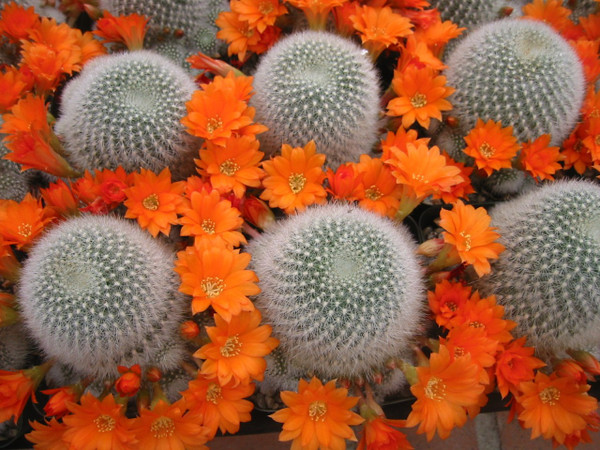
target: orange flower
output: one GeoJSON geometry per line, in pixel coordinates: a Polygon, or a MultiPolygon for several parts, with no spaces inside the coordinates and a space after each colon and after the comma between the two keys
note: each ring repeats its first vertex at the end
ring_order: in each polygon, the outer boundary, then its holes
{"type": "Polygon", "coordinates": [[[222,194],[232,191],[238,199],[243,197],[247,187],[259,187],[261,179],[264,175],[264,171],[258,166],[265,153],[258,151],[259,143],[254,136],[241,136],[239,137],[231,137],[226,140],[224,147],[214,145],[211,141],[206,141],[206,147],[199,150],[200,159],[196,161],[198,172],[202,175],[210,178],[211,185],[222,194]]]}
{"type": "Polygon", "coordinates": [[[263,33],[268,26],[274,25],[278,17],[288,12],[286,7],[279,3],[279,0],[234,0],[230,2],[230,11],[237,13],[239,20],[248,22],[250,28],[258,30],[259,33],[263,33]]]}
{"type": "Polygon", "coordinates": [[[250,379],[262,381],[266,367],[264,356],[268,355],[280,342],[271,336],[272,328],[269,324],[260,326],[261,316],[259,311],[255,309],[249,312],[241,312],[230,319],[229,323],[224,320],[218,314],[214,316],[216,327],[206,327],[206,331],[211,341],[194,353],[194,357],[204,359],[201,369],[201,373],[209,378],[217,377],[220,385],[224,385],[233,380],[233,385],[250,383],[250,379]]]}
{"type": "Polygon", "coordinates": [[[51,130],[47,118],[48,111],[44,97],[28,94],[12,107],[10,114],[5,114],[2,118],[4,122],[0,130],[3,133],[9,134],[26,133],[33,131],[40,132],[42,136],[50,136],[51,130]]]}
{"type": "Polygon", "coordinates": [[[115,17],[105,10],[102,17],[96,21],[96,30],[92,32],[97,36],[101,38],[104,43],[122,43],[131,51],[138,50],[143,48],[144,39],[147,29],[148,17],[136,14],[122,15],[115,17]]]}
{"type": "Polygon", "coordinates": [[[411,65],[415,65],[418,67],[422,67],[426,66],[438,71],[448,68],[431,50],[424,41],[417,39],[414,34],[408,36],[405,43],[402,47],[401,55],[397,65],[398,70],[402,70],[411,65]]]}
{"type": "Polygon", "coordinates": [[[587,83],[591,84],[594,83],[600,74],[600,61],[598,57],[598,54],[600,50],[600,40],[589,40],[581,38],[577,40],[569,42],[576,52],[583,65],[584,76],[587,83]]]}
{"type": "Polygon", "coordinates": [[[217,246],[208,246],[202,249],[190,247],[178,253],[175,263],[175,270],[180,276],[182,281],[179,290],[184,293],[192,296],[192,310],[193,314],[204,311],[211,305],[225,321],[230,321],[233,315],[237,315],[242,311],[254,311],[254,306],[247,296],[259,294],[260,289],[256,284],[258,279],[253,271],[245,270],[250,260],[250,254],[217,246]]]}
{"type": "Polygon", "coordinates": [[[10,3],[4,3],[2,11],[0,14],[0,35],[6,36],[12,41],[16,43],[23,39],[27,38],[31,30],[39,26],[39,21],[40,17],[35,13],[33,5],[27,8],[13,1],[10,3]]]}
{"type": "Polygon", "coordinates": [[[523,143],[522,146],[519,160],[522,165],[534,178],[536,177],[540,180],[548,179],[553,180],[553,175],[557,170],[561,169],[561,165],[558,163],[562,158],[559,147],[550,147],[550,135],[544,134],[536,139],[532,142],[523,143]]]}
{"type": "Polygon", "coordinates": [[[141,408],[140,415],[135,421],[131,431],[138,440],[138,448],[151,450],[168,449],[179,449],[200,450],[209,449],[204,445],[209,439],[209,430],[201,425],[203,419],[201,414],[196,411],[187,411],[182,401],[178,401],[173,404],[169,404],[161,399],[151,409],[141,408]]]}
{"type": "Polygon", "coordinates": [[[73,190],[79,199],[85,203],[91,203],[99,199],[110,209],[114,208],[126,199],[125,190],[133,182],[134,174],[129,174],[120,166],[113,170],[108,169],[94,170],[94,175],[86,170],[83,177],[79,178],[73,185],[73,190]]]}
{"type": "Polygon", "coordinates": [[[435,316],[435,320],[438,325],[445,326],[451,322],[459,313],[463,306],[469,300],[472,288],[462,283],[455,283],[447,280],[443,280],[436,284],[434,292],[428,290],[428,297],[429,307],[435,316]]]}
{"type": "Polygon", "coordinates": [[[344,199],[352,202],[358,198],[359,191],[363,190],[361,183],[362,176],[357,173],[355,163],[347,163],[339,166],[335,172],[330,168],[327,168],[326,175],[329,187],[325,190],[335,199],[344,199]]]}
{"type": "Polygon", "coordinates": [[[252,45],[256,45],[260,39],[260,33],[256,30],[251,29],[248,22],[240,19],[239,14],[229,11],[222,11],[214,22],[220,29],[216,35],[217,38],[225,41],[228,45],[228,56],[236,54],[240,62],[244,62],[247,57],[248,47],[252,45]]]}
{"type": "Polygon", "coordinates": [[[79,212],[78,207],[78,201],[71,189],[63,180],[59,179],[56,183],[50,183],[49,188],[41,188],[40,191],[45,204],[53,213],[53,215],[60,216],[67,216],[76,214],[79,212]]]}
{"type": "Polygon", "coordinates": [[[463,182],[459,167],[447,164],[446,159],[440,152],[438,147],[434,146],[430,148],[423,144],[415,145],[411,143],[406,143],[406,151],[392,150],[392,158],[384,162],[394,167],[393,173],[398,183],[409,186],[419,201],[432,194],[451,191],[453,186],[463,182]]]}
{"type": "Polygon", "coordinates": [[[92,32],[86,32],[82,33],[79,29],[73,29],[73,34],[81,51],[81,66],[85,65],[90,60],[101,55],[107,54],[107,50],[105,46],[97,40],[92,32]]]}
{"type": "Polygon", "coordinates": [[[407,150],[407,144],[410,143],[416,146],[423,145],[428,146],[429,144],[430,138],[419,138],[417,130],[400,128],[395,133],[391,131],[387,133],[385,140],[381,140],[382,155],[381,158],[385,163],[390,159],[394,158],[394,152],[400,151],[405,153],[407,150]]]}
{"type": "Polygon", "coordinates": [[[363,45],[371,54],[374,61],[384,49],[395,46],[399,43],[399,38],[405,37],[412,33],[412,24],[410,20],[402,15],[394,13],[389,6],[381,7],[373,7],[364,5],[360,8],[355,8],[355,14],[349,17],[354,27],[357,30],[363,45]]]}
{"type": "Polygon", "coordinates": [[[201,85],[201,87],[207,94],[212,94],[218,91],[222,91],[226,90],[231,91],[236,99],[247,103],[254,94],[253,91],[253,77],[242,75],[230,66],[230,69],[225,76],[219,75],[215,76],[211,82],[201,85]]]}
{"type": "Polygon", "coordinates": [[[405,434],[391,427],[400,427],[405,425],[405,420],[394,420],[388,419],[383,416],[378,416],[367,421],[364,425],[363,432],[357,448],[359,450],[412,450],[413,448],[407,439],[405,434]]]}
{"type": "Polygon", "coordinates": [[[384,164],[382,160],[378,158],[372,158],[366,154],[360,155],[360,162],[355,167],[359,183],[355,199],[359,200],[359,205],[363,208],[375,212],[380,215],[393,218],[399,206],[402,193],[402,186],[397,183],[390,167],[384,164]]]}
{"type": "Polygon", "coordinates": [[[208,428],[210,438],[214,437],[218,428],[223,433],[238,433],[240,426],[240,422],[249,422],[251,418],[250,412],[253,408],[253,404],[245,398],[253,394],[255,388],[254,384],[239,384],[234,387],[233,382],[221,386],[216,379],[208,379],[199,374],[197,379],[190,381],[186,390],[181,393],[192,413],[200,413],[204,418],[202,425],[208,428]]]}
{"type": "Polygon", "coordinates": [[[269,161],[263,162],[263,167],[267,173],[263,183],[265,189],[259,198],[269,201],[269,206],[282,208],[288,215],[298,211],[302,211],[308,206],[315,203],[321,204],[326,202],[326,192],[322,185],[325,177],[322,167],[325,162],[325,155],[316,153],[316,144],[311,140],[303,148],[299,147],[293,148],[286,144],[282,144],[282,156],[276,156],[269,161]]]}
{"type": "Polygon", "coordinates": [[[282,400],[287,407],[270,415],[273,420],[283,423],[283,430],[278,437],[280,441],[292,441],[292,448],[301,448],[309,450],[316,450],[320,448],[335,450],[346,448],[345,439],[358,441],[350,426],[357,425],[364,422],[363,418],[351,411],[358,401],[358,397],[348,397],[348,389],[335,387],[335,379],[324,385],[318,378],[313,377],[310,382],[300,379],[297,393],[290,391],[282,391],[280,395],[282,400]]]}
{"type": "Polygon", "coordinates": [[[568,377],[562,377],[550,376],[538,371],[533,381],[521,383],[519,387],[523,394],[516,399],[523,409],[518,416],[524,427],[532,429],[531,440],[541,435],[547,439],[552,438],[562,445],[567,435],[584,430],[587,426],[586,417],[593,413],[598,407],[598,401],[586,393],[591,387],[586,384],[578,384],[568,377]]]}
{"type": "Polygon", "coordinates": [[[324,29],[326,24],[329,13],[334,7],[341,6],[349,0],[287,0],[291,5],[303,11],[306,16],[311,29],[324,29]]]}
{"type": "Polygon", "coordinates": [[[51,418],[49,422],[46,425],[36,421],[31,421],[29,422],[33,430],[24,436],[32,443],[33,443],[36,450],[57,450],[67,448],[67,444],[63,440],[63,435],[67,427],[64,423],[57,421],[56,418],[51,418]]]}
{"type": "Polygon", "coordinates": [[[521,382],[530,381],[534,379],[534,370],[545,366],[545,363],[533,356],[535,349],[532,347],[525,347],[526,337],[521,338],[511,341],[505,348],[501,350],[497,356],[497,362],[495,370],[497,385],[503,398],[510,392],[517,396],[518,391],[517,389],[521,382]]]}
{"type": "Polygon", "coordinates": [[[157,175],[150,171],[142,168],[139,173],[134,173],[132,186],[124,191],[127,199],[123,204],[128,208],[124,218],[137,219],[141,228],[147,229],[154,238],[160,232],[168,236],[171,226],[178,223],[177,210],[183,199],[181,195],[185,186],[184,182],[171,183],[171,174],[168,167],[164,169],[157,175]]]}
{"type": "Polygon", "coordinates": [[[118,366],[118,371],[120,375],[115,382],[115,389],[120,397],[131,397],[136,395],[140,388],[141,382],[141,368],[139,364],[135,364],[129,368],[125,366],[118,366]]]}
{"type": "Polygon", "coordinates": [[[425,128],[429,127],[431,117],[441,121],[442,116],[441,112],[452,109],[452,105],[445,98],[451,95],[456,90],[446,86],[446,77],[438,75],[436,71],[428,67],[419,68],[414,65],[410,65],[401,72],[396,70],[392,82],[393,90],[399,96],[388,103],[388,115],[395,116],[402,116],[402,127],[407,128],[416,121],[425,128]]]}
{"type": "Polygon", "coordinates": [[[457,184],[453,185],[449,192],[441,192],[433,194],[433,198],[436,199],[440,198],[444,203],[454,203],[462,198],[467,199],[469,195],[475,192],[471,182],[471,175],[473,171],[473,167],[466,166],[464,163],[457,162],[453,159],[445,152],[442,153],[446,160],[447,165],[457,167],[460,171],[460,176],[462,177],[463,181],[457,184]]]}
{"type": "Polygon", "coordinates": [[[210,243],[219,242],[231,248],[238,246],[242,243],[247,243],[245,238],[238,230],[243,226],[243,220],[238,210],[232,207],[230,201],[221,199],[218,191],[214,190],[209,193],[205,191],[199,192],[192,192],[190,199],[190,206],[180,208],[181,217],[178,222],[183,225],[180,234],[184,236],[194,236],[196,242],[205,242],[210,243]]]}
{"type": "Polygon", "coordinates": [[[11,200],[0,199],[0,234],[3,238],[4,244],[16,245],[17,249],[28,249],[36,238],[44,231],[46,225],[53,220],[50,209],[43,207],[40,201],[36,199],[28,192],[21,202],[11,200]]]}
{"type": "Polygon", "coordinates": [[[0,72],[0,113],[4,113],[11,109],[14,106],[24,93],[32,87],[23,72],[12,66],[6,66],[2,72],[0,72]]]}
{"type": "Polygon", "coordinates": [[[512,159],[517,153],[519,148],[516,137],[512,134],[513,130],[512,126],[502,128],[500,123],[489,120],[486,124],[479,118],[477,124],[464,139],[468,146],[463,151],[468,155],[474,158],[478,168],[484,170],[488,176],[494,171],[503,168],[510,168],[512,159]]]}
{"type": "Polygon", "coordinates": [[[443,22],[438,18],[434,23],[425,28],[418,28],[415,32],[415,37],[420,41],[425,42],[435,55],[441,58],[446,43],[462,34],[467,29],[463,27],[459,28],[458,25],[448,20],[443,22]]]}
{"type": "Polygon", "coordinates": [[[437,431],[441,439],[447,438],[454,426],[463,426],[467,419],[466,408],[478,405],[480,395],[484,390],[484,386],[479,383],[479,367],[473,363],[468,355],[453,359],[446,347],[442,345],[437,353],[432,353],[430,357],[430,365],[426,367],[416,367],[418,382],[411,386],[411,392],[417,398],[407,419],[406,426],[411,427],[419,424],[418,434],[426,433],[429,442],[437,431]]]}
{"type": "Polygon", "coordinates": [[[504,246],[494,241],[501,236],[495,232],[495,228],[489,226],[491,219],[483,206],[476,209],[470,205],[465,205],[460,199],[451,210],[441,209],[440,214],[440,226],[445,230],[443,234],[445,242],[454,246],[462,262],[473,265],[477,274],[481,276],[491,271],[489,259],[497,259],[499,254],[504,250],[504,246]]]}
{"type": "Polygon", "coordinates": [[[44,407],[45,416],[53,416],[57,418],[61,418],[68,413],[67,403],[72,402],[77,402],[83,390],[79,385],[73,385],[69,386],[64,386],[59,388],[42,390],[42,393],[51,396],[44,407]]]}
{"type": "Polygon", "coordinates": [[[562,154],[564,158],[564,169],[567,170],[573,167],[578,174],[583,175],[587,167],[591,167],[593,163],[591,154],[587,147],[583,144],[583,140],[587,137],[586,130],[586,122],[577,125],[566,140],[562,143],[562,154]]]}
{"type": "Polygon", "coordinates": [[[523,17],[543,21],[557,30],[560,31],[572,24],[568,17],[571,13],[571,10],[562,6],[562,0],[534,0],[522,7],[523,17]]]}
{"type": "Polygon", "coordinates": [[[80,404],[71,403],[67,405],[71,413],[63,418],[63,422],[67,427],[62,438],[69,443],[71,447],[83,450],[128,449],[137,442],[131,431],[131,420],[125,417],[123,405],[117,404],[112,394],[107,395],[101,402],[89,392],[81,396],[80,404]]]}
{"type": "Polygon", "coordinates": [[[224,146],[227,138],[231,137],[235,131],[251,124],[253,118],[245,113],[248,108],[246,102],[238,99],[233,91],[229,90],[210,91],[210,92],[197,90],[193,94],[191,100],[186,103],[187,115],[180,121],[187,127],[190,134],[212,141],[220,146],[224,146]]]}
{"type": "Polygon", "coordinates": [[[4,422],[13,419],[15,425],[18,421],[24,408],[30,397],[35,401],[34,393],[53,363],[49,362],[26,370],[12,371],[0,370],[0,422],[4,422]]]}

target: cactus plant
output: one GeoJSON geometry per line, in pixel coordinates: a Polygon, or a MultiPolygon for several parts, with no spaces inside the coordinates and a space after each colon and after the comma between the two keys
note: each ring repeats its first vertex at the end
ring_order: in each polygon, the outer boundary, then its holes
{"type": "Polygon", "coordinates": [[[178,339],[178,324],[182,309],[182,298],[177,293],[173,269],[173,253],[134,225],[121,219],[105,216],[84,216],[66,221],[47,232],[33,248],[23,267],[17,297],[26,326],[40,348],[59,363],[69,366],[82,375],[102,377],[115,374],[117,365],[156,365],[164,371],[176,367],[185,352],[178,339]]]}
{"type": "Polygon", "coordinates": [[[514,17],[521,16],[521,7],[530,1],[528,0],[430,0],[430,4],[432,8],[436,8],[440,13],[442,21],[451,21],[461,27],[466,27],[468,32],[480,25],[500,19],[507,16],[514,17]]]}
{"type": "Polygon", "coordinates": [[[359,47],[350,41],[327,32],[306,31],[295,33],[279,41],[263,56],[254,75],[255,94],[250,103],[256,110],[256,121],[267,126],[270,130],[259,136],[263,150],[269,155],[280,150],[283,143],[295,146],[301,146],[314,139],[318,151],[327,155],[329,165],[335,167],[349,160],[357,160],[360,154],[369,152],[376,139],[380,95],[377,78],[372,63],[359,47]]]}
{"type": "Polygon", "coordinates": [[[22,324],[15,324],[8,326],[0,327],[0,370],[18,370],[25,367],[28,357],[30,348],[30,344],[22,324]]]}
{"type": "Polygon", "coordinates": [[[504,305],[507,318],[516,321],[518,325],[514,335],[527,335],[530,342],[542,355],[562,351],[569,348],[593,348],[600,338],[600,186],[582,181],[564,181],[550,184],[513,200],[500,204],[491,210],[492,223],[501,235],[500,241],[506,248],[492,267],[492,274],[480,280],[479,288],[486,294],[495,294],[500,304],[504,305]]]}
{"type": "Polygon", "coordinates": [[[391,358],[399,356],[410,344],[410,339],[417,331],[421,324],[424,287],[418,262],[414,253],[415,247],[407,230],[401,225],[395,225],[386,219],[354,206],[332,204],[313,208],[277,224],[250,243],[249,250],[253,256],[253,268],[260,280],[261,293],[257,298],[256,305],[263,313],[264,320],[273,326],[273,335],[280,339],[280,348],[284,355],[298,369],[329,379],[337,377],[354,378],[359,377],[369,378],[391,358]]]}
{"type": "Polygon", "coordinates": [[[106,168],[113,169],[120,165],[128,171],[135,171],[141,167],[157,172],[168,166],[175,167],[187,164],[193,166],[192,158],[196,140],[186,133],[180,120],[186,113],[185,103],[191,98],[195,85],[185,70],[164,57],[149,51],[137,51],[129,53],[101,56],[87,64],[78,77],[71,80],[65,87],[60,108],[61,114],[55,125],[55,130],[62,140],[69,155],[69,162],[80,170],[89,170],[106,168]]]}
{"type": "Polygon", "coordinates": [[[551,134],[553,146],[561,142],[569,133],[576,123],[585,92],[585,84],[581,62],[573,49],[560,35],[549,26],[539,21],[531,20],[505,19],[486,24],[469,34],[449,55],[446,62],[448,68],[445,72],[448,84],[457,90],[449,98],[454,108],[452,114],[458,117],[462,128],[467,131],[475,126],[477,119],[500,121],[503,126],[513,126],[515,136],[522,141],[533,140],[544,134],[551,134]]]}

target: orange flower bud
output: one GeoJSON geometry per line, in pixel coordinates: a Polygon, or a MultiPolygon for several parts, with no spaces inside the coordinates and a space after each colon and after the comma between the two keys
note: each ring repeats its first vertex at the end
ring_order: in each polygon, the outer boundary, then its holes
{"type": "Polygon", "coordinates": [[[434,238],[426,241],[419,245],[417,250],[417,254],[422,255],[428,257],[436,257],[441,251],[445,244],[443,239],[439,238],[434,238]]]}
{"type": "Polygon", "coordinates": [[[160,370],[155,367],[151,367],[146,373],[146,378],[151,382],[157,382],[162,378],[162,374],[160,370]]]}
{"type": "Polygon", "coordinates": [[[356,196],[354,192],[359,185],[364,174],[359,174],[355,171],[352,163],[347,163],[339,166],[335,173],[329,168],[327,171],[327,178],[329,185],[327,192],[331,194],[334,198],[341,199],[354,200],[356,196]]]}
{"type": "Polygon", "coordinates": [[[120,396],[129,397],[136,395],[140,387],[141,381],[141,369],[139,363],[129,368],[120,365],[117,370],[122,374],[115,383],[115,388],[120,396]]]}
{"type": "Polygon", "coordinates": [[[52,364],[50,361],[41,365],[25,370],[21,370],[13,372],[0,370],[0,422],[4,422],[13,418],[15,424],[21,415],[23,410],[29,399],[33,396],[35,391],[52,364]]]}
{"type": "Polygon", "coordinates": [[[198,336],[200,332],[200,328],[195,322],[191,320],[187,320],[181,324],[180,329],[181,335],[186,339],[191,340],[198,336]]]}
{"type": "Polygon", "coordinates": [[[577,351],[573,350],[566,351],[574,360],[578,362],[581,366],[588,374],[596,376],[596,375],[600,375],[600,363],[593,355],[586,351],[581,350],[577,351]]]}
{"type": "Polygon", "coordinates": [[[53,416],[57,418],[63,417],[65,415],[69,412],[66,405],[67,402],[77,402],[81,394],[72,385],[55,389],[50,389],[42,391],[42,393],[53,396],[48,401],[44,407],[44,410],[47,416],[53,416]]]}
{"type": "Polygon", "coordinates": [[[566,359],[561,361],[554,369],[554,371],[558,376],[563,377],[568,377],[572,379],[579,384],[587,384],[587,377],[585,372],[581,366],[574,360],[570,359],[566,359]]]}
{"type": "Polygon", "coordinates": [[[244,219],[248,221],[251,224],[261,229],[266,229],[275,222],[275,217],[273,212],[265,202],[254,196],[247,196],[240,205],[240,211],[244,219]]]}

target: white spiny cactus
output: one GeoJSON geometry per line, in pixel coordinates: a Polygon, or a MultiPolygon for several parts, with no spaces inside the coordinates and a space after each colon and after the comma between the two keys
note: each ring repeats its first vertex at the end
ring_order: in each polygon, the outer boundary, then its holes
{"type": "Polygon", "coordinates": [[[273,326],[273,333],[280,341],[281,352],[299,369],[326,378],[344,377],[348,378],[369,377],[390,358],[398,356],[411,345],[411,339],[421,327],[424,287],[419,264],[414,253],[415,246],[406,229],[372,213],[350,205],[328,205],[311,208],[280,223],[250,243],[249,250],[253,257],[252,265],[260,280],[261,293],[257,299],[257,306],[263,313],[265,321],[273,326]]]}

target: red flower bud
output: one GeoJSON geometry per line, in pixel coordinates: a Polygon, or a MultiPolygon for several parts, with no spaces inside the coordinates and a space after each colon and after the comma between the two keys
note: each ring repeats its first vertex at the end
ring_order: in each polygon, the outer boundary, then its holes
{"type": "Polygon", "coordinates": [[[160,370],[155,367],[151,367],[146,373],[146,378],[151,382],[157,382],[162,378],[162,374],[160,370]]]}
{"type": "Polygon", "coordinates": [[[69,411],[66,405],[67,402],[77,402],[80,395],[72,386],[67,386],[54,389],[50,389],[42,391],[45,394],[52,395],[44,407],[44,410],[47,416],[52,416],[59,418],[69,413],[69,411]]]}
{"type": "Polygon", "coordinates": [[[239,206],[240,211],[244,219],[248,221],[251,224],[261,229],[266,229],[275,222],[275,217],[273,212],[264,201],[261,200],[254,196],[249,196],[244,198],[244,201],[239,206]]]}
{"type": "Polygon", "coordinates": [[[181,335],[186,339],[191,340],[198,336],[200,332],[200,328],[195,322],[191,320],[187,320],[181,324],[180,329],[181,335]]]}
{"type": "Polygon", "coordinates": [[[120,365],[117,370],[122,374],[115,383],[115,388],[119,395],[123,397],[130,397],[135,395],[139,390],[141,382],[141,369],[139,363],[129,368],[120,365]]]}

